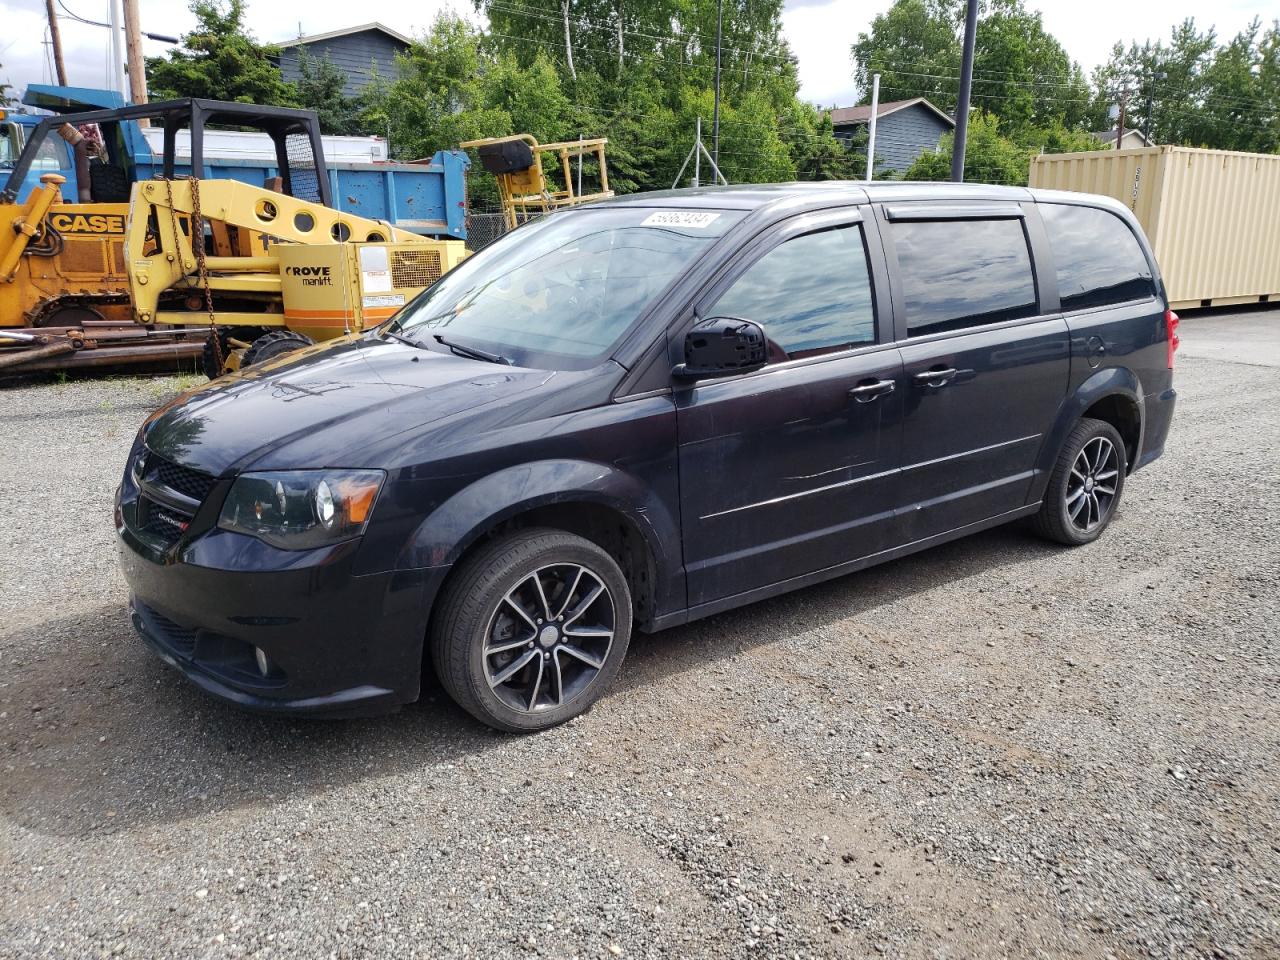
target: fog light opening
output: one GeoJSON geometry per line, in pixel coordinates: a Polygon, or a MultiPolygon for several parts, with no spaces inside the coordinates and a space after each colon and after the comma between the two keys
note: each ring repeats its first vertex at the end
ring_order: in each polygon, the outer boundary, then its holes
{"type": "Polygon", "coordinates": [[[260,648],[255,647],[255,659],[262,678],[267,678],[271,670],[271,663],[265,652],[260,648]]]}

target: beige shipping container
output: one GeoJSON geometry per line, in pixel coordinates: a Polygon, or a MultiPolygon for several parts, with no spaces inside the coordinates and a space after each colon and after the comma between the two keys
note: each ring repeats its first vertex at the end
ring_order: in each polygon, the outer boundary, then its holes
{"type": "Polygon", "coordinates": [[[1174,309],[1280,300],[1280,156],[1168,146],[1047,155],[1034,158],[1030,168],[1030,187],[1107,195],[1122,202],[1133,211],[1150,239],[1174,309]]]}

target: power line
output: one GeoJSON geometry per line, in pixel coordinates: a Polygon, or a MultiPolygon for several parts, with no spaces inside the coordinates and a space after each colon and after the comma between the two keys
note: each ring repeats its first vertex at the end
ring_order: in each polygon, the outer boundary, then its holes
{"type": "MultiPolygon", "coordinates": [[[[678,44],[685,39],[696,39],[700,41],[707,41],[714,47],[714,37],[687,30],[682,32],[673,30],[671,36],[667,37],[624,29],[624,34],[652,40],[664,44],[678,44]]],[[[504,10],[522,15],[562,23],[564,18],[539,10],[498,0],[490,0],[489,7],[504,10]]],[[[617,24],[588,20],[584,18],[570,18],[571,23],[585,24],[597,29],[617,33],[617,24]]],[[[745,51],[754,55],[786,62],[794,62],[794,57],[781,54],[771,54],[753,49],[745,51]]],[[[744,48],[721,47],[723,51],[738,53],[743,52],[744,48]]]]}

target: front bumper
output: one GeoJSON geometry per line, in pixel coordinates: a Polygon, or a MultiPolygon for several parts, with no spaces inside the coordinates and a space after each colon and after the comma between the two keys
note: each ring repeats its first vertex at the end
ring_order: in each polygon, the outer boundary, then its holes
{"type": "Polygon", "coordinates": [[[343,715],[384,713],[418,699],[423,653],[429,608],[446,569],[438,568],[357,575],[352,571],[357,542],[311,551],[281,551],[250,537],[214,529],[160,562],[128,525],[120,529],[120,564],[131,591],[131,619],[140,636],[163,659],[211,695],[247,709],[276,713],[343,715]],[[263,677],[255,657],[260,649],[269,659],[269,672],[263,677]]]}

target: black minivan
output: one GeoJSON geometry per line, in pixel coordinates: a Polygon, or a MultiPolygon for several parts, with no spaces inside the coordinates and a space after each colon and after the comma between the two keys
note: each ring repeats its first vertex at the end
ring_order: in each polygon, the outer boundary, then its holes
{"type": "Polygon", "coordinates": [[[286,712],[373,713],[416,700],[428,659],[452,698],[486,724],[508,731],[544,729],[581,713],[605,691],[621,666],[633,628],[650,632],[782,593],[1018,518],[1068,546],[1093,542],[1113,518],[1128,474],[1161,455],[1172,416],[1176,325],[1149,245],[1123,205],[1086,195],[964,185],[824,183],[645,193],[556,213],[521,227],[464,262],[381,327],[249,368],[177,399],[143,424],[128,460],[115,511],[135,627],[159,655],[208,692],[245,707],[286,712]]]}

